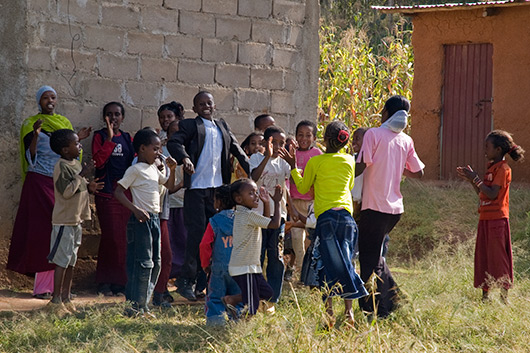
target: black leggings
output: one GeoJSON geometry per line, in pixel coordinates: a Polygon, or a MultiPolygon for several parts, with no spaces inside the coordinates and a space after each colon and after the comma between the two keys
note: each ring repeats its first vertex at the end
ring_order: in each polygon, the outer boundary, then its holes
{"type": "MultiPolygon", "coordinates": [[[[387,265],[385,260],[381,255],[381,250],[385,236],[389,233],[399,221],[401,214],[388,214],[368,209],[361,211],[361,215],[359,223],[359,257],[361,273],[361,278],[366,284],[374,272],[379,277],[376,282],[378,295],[375,296],[375,302],[377,309],[377,315],[380,317],[386,317],[395,308],[394,301],[395,297],[398,292],[398,288],[387,265]]],[[[373,304],[374,299],[372,294],[359,299],[359,305],[363,311],[372,313],[374,310],[373,304]]]]}

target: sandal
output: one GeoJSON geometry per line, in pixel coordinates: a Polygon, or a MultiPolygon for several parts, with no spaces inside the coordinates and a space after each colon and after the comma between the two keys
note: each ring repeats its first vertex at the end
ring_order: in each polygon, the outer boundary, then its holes
{"type": "Polygon", "coordinates": [[[234,319],[237,319],[238,317],[237,309],[233,305],[226,302],[225,297],[223,297],[222,296],[221,301],[225,308],[227,313],[234,319]]]}

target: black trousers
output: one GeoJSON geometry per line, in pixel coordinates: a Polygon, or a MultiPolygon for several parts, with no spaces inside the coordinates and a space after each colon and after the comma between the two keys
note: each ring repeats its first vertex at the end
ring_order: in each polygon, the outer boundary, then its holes
{"type": "Polygon", "coordinates": [[[191,280],[193,283],[196,279],[200,264],[199,257],[199,246],[207,226],[210,217],[215,214],[214,201],[214,188],[209,188],[205,189],[186,189],[184,197],[184,222],[187,232],[186,248],[183,265],[182,265],[179,277],[191,280]]]}
{"type": "MultiPolygon", "coordinates": [[[[368,209],[361,211],[360,220],[358,225],[359,229],[359,257],[361,273],[361,278],[366,285],[372,274],[377,275],[377,290],[369,290],[369,292],[380,293],[375,296],[375,302],[378,317],[386,317],[395,308],[394,299],[398,292],[398,288],[387,265],[385,260],[381,255],[381,250],[385,236],[389,233],[399,221],[401,214],[394,215],[380,212],[368,209]]],[[[362,310],[370,313],[374,312],[374,298],[371,294],[367,296],[359,299],[359,304],[362,310]]]]}

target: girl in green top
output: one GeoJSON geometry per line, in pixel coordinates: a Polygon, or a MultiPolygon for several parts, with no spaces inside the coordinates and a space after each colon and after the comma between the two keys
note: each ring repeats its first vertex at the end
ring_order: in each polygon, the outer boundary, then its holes
{"type": "Polygon", "coordinates": [[[354,179],[355,160],[351,155],[338,152],[348,143],[349,137],[348,129],[341,121],[333,121],[326,128],[324,136],[324,144],[326,148],[326,153],[310,158],[307,164],[302,178],[300,171],[296,169],[296,163],[293,149],[289,152],[283,149],[280,154],[290,165],[292,178],[300,193],[306,193],[313,185],[315,198],[314,207],[317,223],[315,231],[315,242],[311,267],[318,275],[319,287],[328,289],[324,294],[323,298],[326,304],[326,310],[329,316],[329,327],[332,327],[335,321],[332,303],[332,296],[339,296],[344,298],[346,324],[351,326],[354,322],[352,300],[368,295],[361,279],[356,273],[352,261],[358,234],[357,226],[352,216],[352,203],[350,191],[353,187],[354,179]]]}

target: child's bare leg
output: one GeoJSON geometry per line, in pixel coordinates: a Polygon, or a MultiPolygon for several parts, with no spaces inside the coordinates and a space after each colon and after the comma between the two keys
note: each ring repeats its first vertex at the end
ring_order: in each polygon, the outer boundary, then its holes
{"type": "Polygon", "coordinates": [[[238,294],[234,295],[228,295],[223,297],[222,300],[226,303],[231,305],[235,307],[236,306],[240,303],[242,302],[242,296],[241,294],[238,294]]]}
{"type": "Polygon", "coordinates": [[[482,301],[485,302],[489,300],[489,291],[485,289],[482,289],[482,301]]]}
{"type": "Polygon", "coordinates": [[[502,303],[507,304],[508,304],[508,289],[506,288],[501,288],[501,292],[500,297],[502,303]]]}
{"type": "Polygon", "coordinates": [[[65,275],[65,271],[66,269],[60,266],[56,265],[55,271],[54,274],[54,292],[51,301],[52,302],[57,304],[62,302],[61,297],[62,288],[64,280],[65,275]]]}
{"type": "Polygon", "coordinates": [[[353,302],[353,300],[351,299],[344,299],[345,311],[345,320],[347,324],[352,325],[354,324],[353,302]]]}
{"type": "Polygon", "coordinates": [[[66,268],[63,283],[61,297],[63,302],[69,302],[71,299],[71,288],[72,284],[74,267],[72,266],[68,266],[70,267],[66,268]]]}
{"type": "Polygon", "coordinates": [[[333,317],[334,315],[333,309],[332,298],[330,297],[328,297],[325,304],[326,312],[329,316],[333,317]]]}

